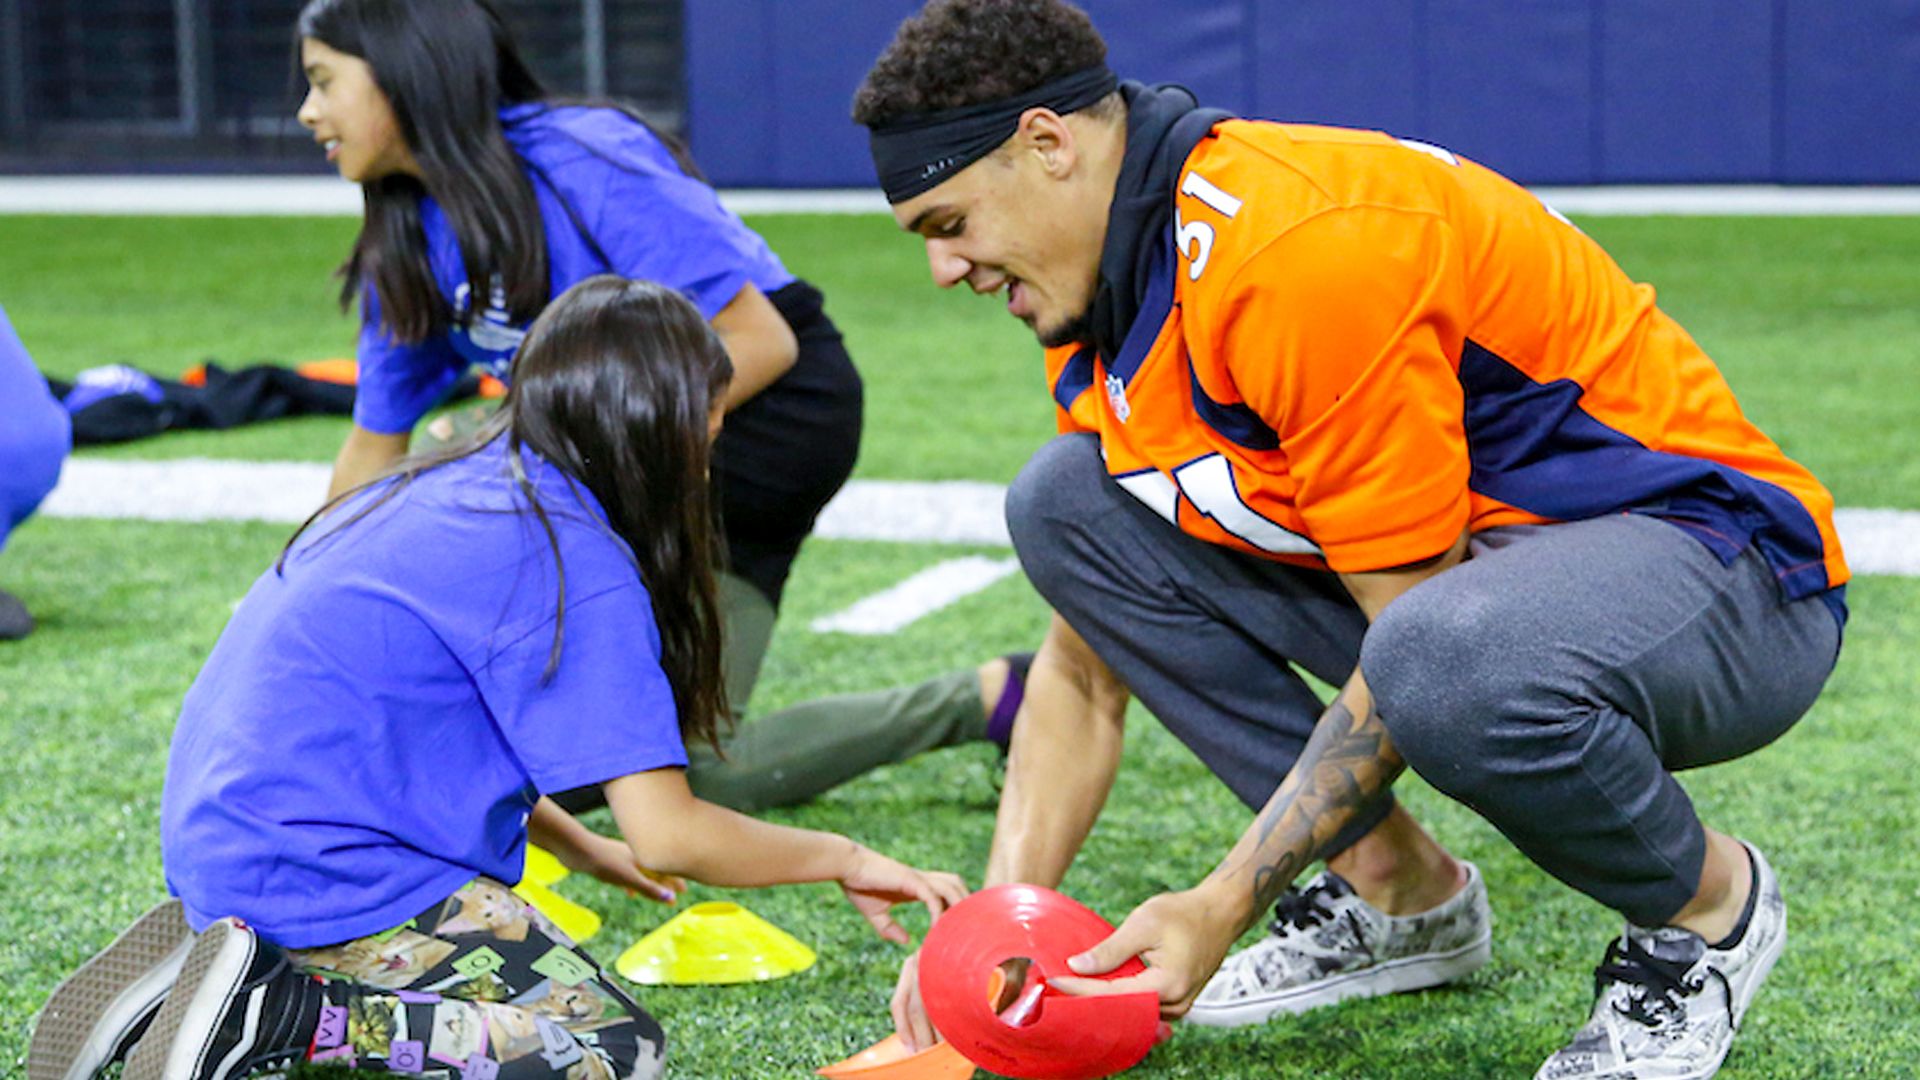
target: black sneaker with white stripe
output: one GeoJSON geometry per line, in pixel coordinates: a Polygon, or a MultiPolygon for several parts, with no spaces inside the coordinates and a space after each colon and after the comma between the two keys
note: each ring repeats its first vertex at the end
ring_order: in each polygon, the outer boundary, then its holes
{"type": "Polygon", "coordinates": [[[263,940],[235,919],[222,919],[202,933],[187,954],[174,987],[127,1062],[122,1080],[221,1080],[306,1059],[326,1001],[323,984],[296,969],[284,951],[263,940]]]}
{"type": "Polygon", "coordinates": [[[109,1064],[121,1060],[148,1026],[175,980],[194,941],[178,900],[167,900],[145,914],[56,988],[35,1020],[28,1055],[27,1080],[88,1080],[109,1064]]]}

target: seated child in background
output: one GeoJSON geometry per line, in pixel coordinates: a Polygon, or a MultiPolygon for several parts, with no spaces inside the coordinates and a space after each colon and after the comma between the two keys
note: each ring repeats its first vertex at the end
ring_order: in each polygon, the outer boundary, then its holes
{"type": "Polygon", "coordinates": [[[131,1044],[127,1080],[216,1078],[310,1059],[406,1073],[448,1067],[471,1078],[563,1075],[584,1079],[658,1075],[665,1046],[659,1026],[560,931],[510,892],[530,837],[578,870],[670,900],[677,875],[725,887],[835,880],[883,938],[907,940],[888,909],[915,899],[937,914],[966,891],[957,876],[919,872],[834,834],[769,825],[693,797],[685,781],[686,743],[713,740],[725,707],[706,466],[731,370],[726,351],[696,309],[666,288],[602,275],[573,287],[537,318],[515,362],[516,379],[503,410],[469,442],[412,462],[345,497],[297,534],[240,605],[185,700],[170,757],[161,821],[167,881],[180,902],[157,909],[54,992],[29,1052],[32,1076],[89,1075],[131,1044]],[[592,834],[543,796],[599,783],[625,842],[592,834]]]}

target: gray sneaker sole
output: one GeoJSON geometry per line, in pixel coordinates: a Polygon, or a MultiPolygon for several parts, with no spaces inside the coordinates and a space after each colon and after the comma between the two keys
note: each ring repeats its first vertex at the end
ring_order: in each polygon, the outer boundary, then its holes
{"type": "Polygon", "coordinates": [[[178,900],[170,900],[150,910],[54,989],[36,1022],[28,1052],[27,1080],[88,1080],[109,1064],[155,1010],[174,983],[194,939],[178,900]]]}
{"type": "Polygon", "coordinates": [[[221,1080],[231,1068],[232,1062],[206,1063],[204,1059],[213,1030],[230,1005],[257,947],[252,934],[224,921],[215,923],[199,936],[187,954],[174,987],[127,1062],[121,1080],[221,1080]]]}
{"type": "Polygon", "coordinates": [[[1295,1014],[1347,1000],[1427,989],[1453,982],[1479,969],[1489,961],[1491,933],[1449,952],[1425,954],[1382,963],[1285,991],[1213,1006],[1196,1006],[1185,1016],[1185,1022],[1202,1026],[1231,1027],[1258,1024],[1278,1014],[1295,1014]]]}

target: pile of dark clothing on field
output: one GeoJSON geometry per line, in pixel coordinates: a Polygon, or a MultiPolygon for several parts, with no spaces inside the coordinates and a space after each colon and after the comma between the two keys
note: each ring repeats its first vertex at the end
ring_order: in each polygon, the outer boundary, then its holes
{"type": "MultiPolygon", "coordinates": [[[[175,380],[163,379],[123,364],[82,370],[71,382],[48,378],[49,386],[70,414],[75,445],[124,442],[178,429],[223,429],[301,415],[350,415],[353,408],[356,370],[352,361],[317,361],[292,368],[262,363],[230,371],[213,361],[197,367],[175,380]]],[[[450,401],[482,393],[482,379],[469,375],[456,386],[450,401]]]]}

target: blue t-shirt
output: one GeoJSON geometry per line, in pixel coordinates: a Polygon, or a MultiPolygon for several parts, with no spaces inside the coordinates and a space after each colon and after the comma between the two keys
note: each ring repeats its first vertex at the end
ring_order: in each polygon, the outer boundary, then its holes
{"type": "MultiPolygon", "coordinates": [[[[526,103],[501,111],[505,136],[522,161],[538,201],[547,244],[552,297],[587,277],[608,272],[658,282],[684,293],[709,320],[750,284],[768,294],[795,281],[762,239],[722,206],[712,187],[683,173],[667,147],[644,125],[615,109],[526,103]]],[[[421,216],[433,275],[455,316],[452,330],[413,346],[397,343],[382,328],[377,294],[369,287],[363,295],[355,421],[362,428],[386,434],[407,431],[446,394],[470,364],[504,380],[526,327],[510,318],[499,294],[474,305],[456,236],[436,200],[423,198],[421,216]]]]}
{"type": "Polygon", "coordinates": [[[170,754],[160,822],[166,875],[195,929],[232,914],[286,948],[316,947],[374,934],[404,922],[482,873],[511,883],[521,876],[528,814],[539,795],[687,762],[647,591],[592,495],[530,452],[522,456],[556,533],[565,573],[566,611],[561,658],[552,681],[542,684],[554,636],[557,587],[552,547],[509,475],[503,439],[466,458],[423,473],[362,521],[339,527],[377,495],[364,493],[307,530],[279,572],[264,573],[243,599],[185,699],[170,754]]]}

